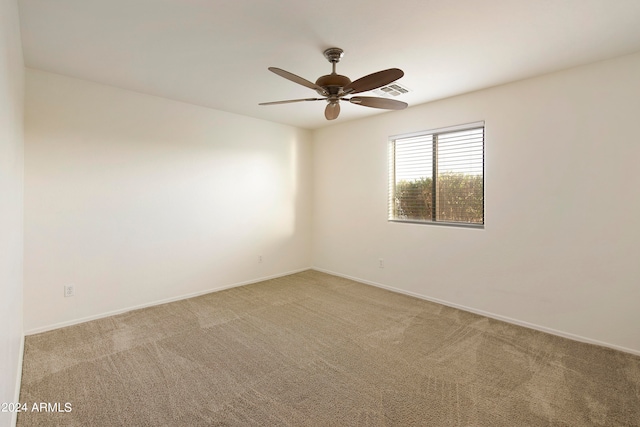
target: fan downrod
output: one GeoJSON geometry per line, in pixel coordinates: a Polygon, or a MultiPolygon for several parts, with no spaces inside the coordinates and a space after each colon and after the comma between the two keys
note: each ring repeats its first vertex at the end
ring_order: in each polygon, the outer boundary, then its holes
{"type": "Polygon", "coordinates": [[[329,101],[337,101],[339,96],[342,95],[342,88],[351,83],[351,80],[347,77],[336,73],[336,65],[344,55],[344,50],[335,47],[324,50],[323,54],[332,65],[332,70],[331,74],[326,75],[319,77],[316,81],[316,85],[321,87],[321,90],[315,89],[322,96],[327,96],[329,101]]]}

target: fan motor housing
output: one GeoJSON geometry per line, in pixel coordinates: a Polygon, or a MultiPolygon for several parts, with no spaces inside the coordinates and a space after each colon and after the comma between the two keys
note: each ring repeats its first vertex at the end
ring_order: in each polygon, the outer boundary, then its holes
{"type": "Polygon", "coordinates": [[[351,83],[351,80],[347,77],[342,75],[336,74],[330,74],[319,77],[315,83],[323,88],[331,95],[336,95],[340,93],[341,89],[351,83]]]}

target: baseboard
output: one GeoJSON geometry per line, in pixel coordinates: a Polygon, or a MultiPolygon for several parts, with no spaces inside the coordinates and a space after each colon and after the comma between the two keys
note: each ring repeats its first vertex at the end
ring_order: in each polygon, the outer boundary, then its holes
{"type": "Polygon", "coordinates": [[[22,339],[19,366],[20,371],[18,377],[17,393],[19,394],[19,388],[21,380],[22,360],[24,349],[24,335],[31,335],[91,321],[124,313],[135,310],[187,299],[214,292],[220,291],[302,272],[310,269],[359,282],[365,284],[385,289],[394,292],[407,295],[490,318],[525,327],[576,341],[600,346],[640,356],[640,350],[633,349],[597,340],[539,325],[501,315],[435,298],[372,281],[351,276],[318,267],[314,266],[236,283],[206,290],[129,307],[100,314],[58,323],[25,331],[22,339]]]}
{"type": "MultiPolygon", "coordinates": [[[[17,369],[18,369],[16,376],[15,391],[14,398],[13,402],[20,402],[21,381],[23,366],[24,354],[25,334],[22,334],[21,339],[19,351],[18,365],[17,369]]],[[[17,423],[17,419],[18,413],[14,411],[12,412],[11,425],[12,427],[16,427],[17,423]]]]}
{"type": "Polygon", "coordinates": [[[640,350],[633,349],[605,342],[562,331],[497,314],[462,305],[412,292],[375,282],[339,273],[313,266],[312,269],[317,271],[352,280],[361,283],[385,289],[394,292],[407,295],[446,306],[458,309],[501,321],[558,336],[576,341],[600,346],[640,356],[640,350]]]}
{"type": "Polygon", "coordinates": [[[100,319],[136,310],[178,301],[195,297],[236,287],[252,284],[309,270],[312,267],[308,267],[291,271],[235,283],[192,293],[164,299],[111,311],[82,318],[76,319],[36,328],[31,329],[25,332],[25,335],[31,335],[91,321],[100,319]]]}

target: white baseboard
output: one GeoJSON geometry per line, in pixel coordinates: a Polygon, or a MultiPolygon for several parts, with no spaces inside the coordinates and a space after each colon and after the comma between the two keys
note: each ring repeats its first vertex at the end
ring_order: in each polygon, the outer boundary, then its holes
{"type": "Polygon", "coordinates": [[[304,268],[277,274],[258,278],[213,288],[202,291],[154,301],[94,315],[90,316],[35,328],[25,331],[25,335],[31,335],[91,321],[124,313],[131,311],[191,298],[210,293],[255,283],[297,273],[311,269],[311,267],[304,268]]]}
{"type": "MultiPolygon", "coordinates": [[[[236,283],[206,290],[129,307],[100,314],[58,323],[28,330],[23,335],[31,335],[107,317],[124,313],[135,310],[173,302],[223,290],[259,282],[289,275],[312,269],[317,271],[352,280],[365,284],[385,289],[394,292],[407,295],[480,315],[516,325],[525,327],[576,341],[600,346],[640,356],[640,350],[633,349],[617,345],[550,328],[501,315],[435,298],[367,280],[312,266],[287,272],[236,283]]],[[[19,383],[22,369],[22,359],[24,348],[24,336],[21,344],[19,383]]],[[[19,384],[17,388],[19,394],[19,384]]]]}
{"type": "MultiPolygon", "coordinates": [[[[21,380],[23,364],[24,354],[25,335],[22,334],[19,351],[19,355],[15,387],[14,398],[13,402],[20,402],[21,380]]],[[[12,412],[11,425],[12,427],[16,427],[17,421],[18,412],[14,411],[12,412]]]]}
{"type": "Polygon", "coordinates": [[[312,267],[313,270],[341,277],[394,292],[407,295],[428,301],[469,312],[508,323],[547,333],[572,340],[604,347],[640,356],[640,350],[633,349],[605,342],[558,330],[497,314],[465,306],[436,298],[434,298],[375,282],[350,276],[332,271],[316,267],[312,267]]]}

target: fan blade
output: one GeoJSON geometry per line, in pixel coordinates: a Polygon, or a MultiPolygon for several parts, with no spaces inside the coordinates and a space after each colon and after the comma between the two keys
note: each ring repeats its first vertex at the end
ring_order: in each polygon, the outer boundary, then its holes
{"type": "Polygon", "coordinates": [[[344,87],[345,94],[358,93],[369,91],[390,83],[404,76],[404,72],[401,70],[396,68],[392,68],[367,75],[350,83],[350,84],[344,87]]]}
{"type": "Polygon", "coordinates": [[[338,102],[329,102],[326,107],[325,110],[325,116],[327,120],[333,120],[337,118],[340,112],[340,106],[338,102]]]}
{"type": "Polygon", "coordinates": [[[391,99],[375,97],[353,97],[348,100],[354,104],[375,108],[395,110],[401,110],[407,108],[408,104],[407,103],[391,99]]]}
{"type": "Polygon", "coordinates": [[[325,98],[308,98],[304,99],[301,99],[287,100],[271,102],[260,103],[259,105],[273,105],[291,103],[307,101],[312,101],[325,100],[325,98]]]}
{"type": "Polygon", "coordinates": [[[323,88],[318,85],[307,80],[294,74],[276,67],[269,67],[268,69],[274,73],[284,78],[314,90],[318,90],[322,92],[325,92],[323,88]]]}

